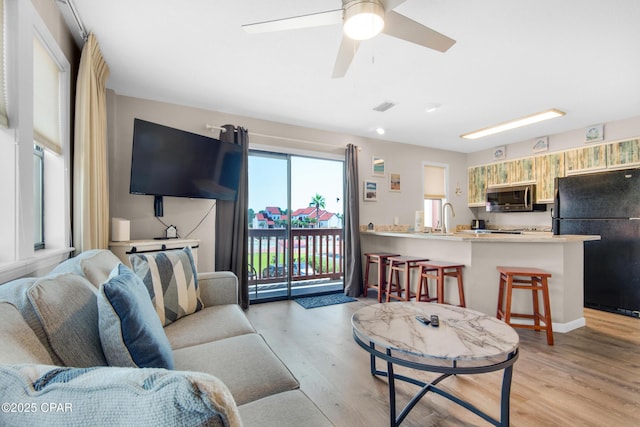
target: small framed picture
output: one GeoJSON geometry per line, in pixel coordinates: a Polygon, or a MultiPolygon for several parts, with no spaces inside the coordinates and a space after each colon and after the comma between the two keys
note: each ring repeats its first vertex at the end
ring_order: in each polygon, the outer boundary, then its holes
{"type": "Polygon", "coordinates": [[[493,155],[493,160],[502,160],[506,158],[506,146],[502,146],[494,148],[493,155]]]}
{"type": "Polygon", "coordinates": [[[377,201],[377,183],[373,181],[364,181],[364,194],[363,192],[364,201],[377,201]]]}
{"type": "Polygon", "coordinates": [[[372,161],[372,175],[381,177],[385,176],[385,160],[379,157],[373,156],[372,161]]]}
{"type": "Polygon", "coordinates": [[[604,124],[600,124],[595,126],[587,127],[585,135],[585,142],[587,143],[600,141],[604,140],[604,124]]]}
{"type": "Polygon", "coordinates": [[[544,136],[546,137],[540,137],[535,139],[532,147],[532,151],[535,152],[541,152],[548,151],[549,146],[548,145],[548,137],[544,136]]]}
{"type": "Polygon", "coordinates": [[[401,190],[401,177],[399,173],[394,173],[390,172],[389,175],[389,191],[396,192],[400,192],[401,190]]]}

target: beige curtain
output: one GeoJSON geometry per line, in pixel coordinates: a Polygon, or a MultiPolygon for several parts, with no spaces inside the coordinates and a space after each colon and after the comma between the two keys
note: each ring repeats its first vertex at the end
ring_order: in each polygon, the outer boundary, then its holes
{"type": "Polygon", "coordinates": [[[106,82],[109,75],[109,69],[102,56],[95,36],[90,34],[83,48],[78,74],[76,96],[75,130],[73,180],[73,243],[77,253],[92,249],[107,248],[109,239],[109,211],[106,133],[107,126],[106,107],[106,82]]]}

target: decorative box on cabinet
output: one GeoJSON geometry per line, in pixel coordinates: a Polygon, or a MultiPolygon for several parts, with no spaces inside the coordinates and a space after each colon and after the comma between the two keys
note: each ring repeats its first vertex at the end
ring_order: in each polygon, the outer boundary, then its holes
{"type": "Polygon", "coordinates": [[[538,157],[535,164],[536,168],[537,185],[536,194],[537,203],[549,203],[554,201],[554,177],[565,177],[565,170],[564,153],[560,152],[538,157]]]}
{"type": "Polygon", "coordinates": [[[598,145],[596,146],[588,147],[569,150],[565,152],[565,167],[566,175],[585,173],[605,169],[607,166],[607,160],[606,153],[607,149],[606,145],[598,145]]]}
{"type": "Polygon", "coordinates": [[[480,166],[476,167],[472,167],[468,169],[468,206],[470,207],[485,206],[486,188],[486,182],[487,168],[484,166],[480,166]]]}
{"type": "Polygon", "coordinates": [[[200,240],[196,239],[164,239],[160,240],[152,239],[147,240],[137,240],[114,242],[109,242],[109,249],[126,265],[131,267],[129,260],[129,254],[134,253],[139,253],[156,252],[169,249],[181,249],[187,246],[191,247],[192,252],[196,269],[198,268],[197,255],[200,240]]]}
{"type": "Polygon", "coordinates": [[[632,140],[624,141],[613,143],[607,145],[607,164],[609,168],[622,168],[640,165],[640,139],[634,139],[632,140]]]}

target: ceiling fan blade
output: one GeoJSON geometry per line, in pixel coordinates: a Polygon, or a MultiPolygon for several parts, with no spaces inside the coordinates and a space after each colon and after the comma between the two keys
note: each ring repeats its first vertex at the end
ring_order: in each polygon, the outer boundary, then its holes
{"type": "Polygon", "coordinates": [[[391,11],[401,4],[405,2],[407,0],[382,0],[382,2],[384,6],[385,11],[389,12],[390,11],[391,11]]]}
{"type": "Polygon", "coordinates": [[[351,39],[344,34],[342,40],[338,53],[333,71],[332,78],[340,78],[344,77],[358,49],[359,45],[359,41],[351,39]]]}
{"type": "Polygon", "coordinates": [[[446,51],[457,42],[456,41],[444,35],[402,15],[390,10],[385,14],[385,25],[382,32],[388,35],[407,41],[432,49],[442,52],[446,51]]]}
{"type": "Polygon", "coordinates": [[[259,33],[280,31],[314,27],[342,23],[343,17],[343,9],[334,10],[299,16],[250,24],[241,25],[247,33],[259,33]]]}

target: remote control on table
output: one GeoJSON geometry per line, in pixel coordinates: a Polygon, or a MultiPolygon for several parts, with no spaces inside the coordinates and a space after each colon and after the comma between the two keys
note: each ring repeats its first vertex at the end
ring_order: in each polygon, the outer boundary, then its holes
{"type": "Polygon", "coordinates": [[[430,318],[430,322],[432,326],[437,327],[439,326],[439,319],[437,315],[431,315],[430,318]]]}
{"type": "Polygon", "coordinates": [[[425,325],[429,325],[430,324],[430,320],[422,316],[416,316],[416,318],[417,320],[425,325]]]}

